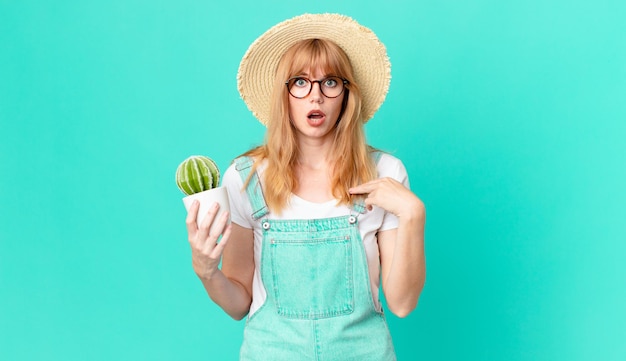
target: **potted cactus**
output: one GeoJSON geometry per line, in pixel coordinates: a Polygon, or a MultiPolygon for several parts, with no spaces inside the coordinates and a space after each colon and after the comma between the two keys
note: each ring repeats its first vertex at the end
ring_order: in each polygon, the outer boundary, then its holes
{"type": "Polygon", "coordinates": [[[200,206],[197,217],[197,223],[200,224],[206,215],[209,208],[214,202],[218,202],[220,206],[218,213],[215,218],[217,220],[225,211],[229,211],[229,201],[226,187],[219,187],[220,173],[215,161],[205,156],[196,155],[185,159],[178,167],[176,173],[176,182],[179,189],[188,196],[183,198],[183,202],[188,212],[194,200],[200,201],[200,206]]]}

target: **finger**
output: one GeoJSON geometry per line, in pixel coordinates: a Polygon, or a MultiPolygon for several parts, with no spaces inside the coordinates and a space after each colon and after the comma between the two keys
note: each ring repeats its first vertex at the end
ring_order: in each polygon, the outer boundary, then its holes
{"type": "Polygon", "coordinates": [[[375,183],[371,182],[369,182],[350,188],[348,193],[353,194],[364,194],[372,192],[376,187],[375,183]]]}
{"type": "Polygon", "coordinates": [[[215,247],[220,236],[223,233],[227,223],[229,215],[226,210],[212,225],[208,236],[203,246],[203,250],[206,254],[210,254],[215,247]]]}
{"type": "Polygon", "coordinates": [[[374,199],[371,197],[366,197],[364,201],[365,206],[368,211],[371,211],[376,204],[374,199]]]}
{"type": "Polygon", "coordinates": [[[200,225],[198,229],[198,233],[196,237],[199,242],[203,245],[206,241],[209,236],[210,227],[217,213],[219,208],[219,204],[215,201],[209,208],[200,225]]]}
{"type": "Polygon", "coordinates": [[[188,211],[186,219],[186,225],[190,241],[194,237],[198,229],[198,226],[196,221],[199,207],[199,202],[196,200],[194,200],[188,211]]]}
{"type": "Polygon", "coordinates": [[[223,251],[230,237],[232,229],[232,225],[228,225],[225,230],[220,241],[211,252],[210,255],[211,258],[217,259],[221,257],[223,253],[223,251]]]}

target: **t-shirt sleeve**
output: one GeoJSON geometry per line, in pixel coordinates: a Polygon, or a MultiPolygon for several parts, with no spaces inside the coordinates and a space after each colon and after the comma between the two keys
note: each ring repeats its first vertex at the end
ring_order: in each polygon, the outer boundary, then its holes
{"type": "MultiPolygon", "coordinates": [[[[384,153],[378,163],[377,167],[379,178],[389,177],[401,183],[410,190],[410,186],[408,176],[406,169],[402,162],[397,158],[388,154],[384,153]]],[[[382,231],[397,228],[399,223],[397,216],[389,212],[385,212],[381,226],[379,231],[382,231]]]]}
{"type": "Polygon", "coordinates": [[[234,163],[229,166],[229,167],[224,174],[222,182],[222,186],[226,187],[228,192],[231,216],[231,222],[235,223],[245,228],[253,228],[253,225],[251,216],[252,212],[250,203],[243,187],[243,182],[236,168],[234,163]]]}

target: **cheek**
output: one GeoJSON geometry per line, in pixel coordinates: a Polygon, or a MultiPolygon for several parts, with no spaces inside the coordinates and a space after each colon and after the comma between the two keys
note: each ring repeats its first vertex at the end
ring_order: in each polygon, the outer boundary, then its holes
{"type": "Polygon", "coordinates": [[[290,116],[293,116],[295,114],[297,115],[302,107],[299,103],[297,99],[290,97],[289,99],[288,108],[288,112],[290,116]]]}
{"type": "Polygon", "coordinates": [[[339,99],[333,99],[333,101],[332,108],[334,113],[338,115],[341,111],[343,100],[343,98],[339,99]]]}

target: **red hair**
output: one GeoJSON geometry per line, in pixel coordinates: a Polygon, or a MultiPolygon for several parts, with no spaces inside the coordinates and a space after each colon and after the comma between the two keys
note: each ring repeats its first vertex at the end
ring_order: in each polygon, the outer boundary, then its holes
{"type": "Polygon", "coordinates": [[[361,93],[355,81],[351,64],[345,52],[333,42],[321,39],[309,39],[298,42],[285,53],[278,64],[271,100],[270,117],[267,126],[266,143],[243,154],[253,157],[255,161],[253,172],[262,161],[267,161],[267,167],[261,180],[266,202],[272,212],[280,213],[285,207],[290,196],[297,185],[294,169],[299,151],[294,128],[289,118],[289,97],[285,82],[289,78],[312,69],[322,69],[325,73],[340,77],[347,80],[345,95],[341,117],[333,131],[334,137],[329,161],[332,165],[331,180],[332,195],[342,204],[350,204],[352,197],[348,192],[349,188],[376,178],[376,167],[370,156],[371,149],[366,143],[363,127],[364,122],[361,115],[361,93]]]}

